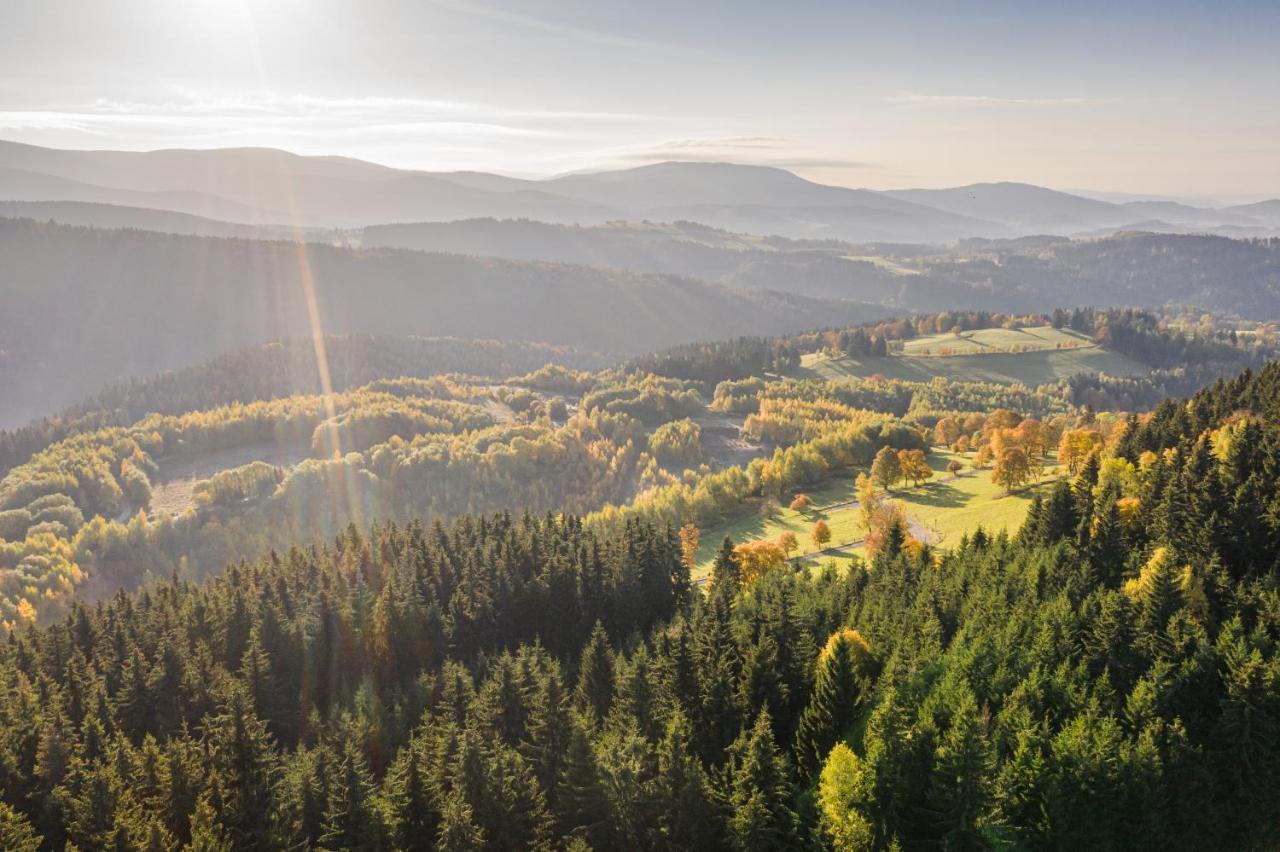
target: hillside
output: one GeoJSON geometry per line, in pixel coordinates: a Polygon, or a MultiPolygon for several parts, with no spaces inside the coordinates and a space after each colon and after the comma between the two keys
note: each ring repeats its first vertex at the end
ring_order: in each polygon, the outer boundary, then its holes
{"type": "Polygon", "coordinates": [[[0,217],[54,222],[74,226],[119,229],[125,228],[197,236],[254,239],[281,239],[302,237],[321,238],[324,232],[310,232],[278,227],[246,225],[161,209],[72,201],[40,201],[0,201],[0,217]]]}
{"type": "Polygon", "coordinates": [[[597,227],[576,227],[527,222],[481,221],[380,226],[363,229],[359,239],[372,244],[541,260],[559,260],[634,270],[692,275],[743,289],[783,290],[816,297],[853,299],[921,311],[984,309],[1002,311],[1045,311],[1064,306],[1186,305],[1261,319],[1280,319],[1280,249],[1276,240],[1249,240],[1181,233],[1171,225],[1166,233],[1107,233],[1091,240],[1044,237],[1004,241],[966,240],[953,249],[762,238],[689,224],[616,223],[597,227]]]}
{"type": "Polygon", "coordinates": [[[0,316],[0,371],[7,397],[0,424],[11,426],[70,404],[118,379],[186,366],[228,350],[281,338],[311,337],[309,297],[314,294],[314,313],[322,333],[474,337],[567,344],[594,351],[633,352],[695,339],[787,331],[831,323],[854,323],[885,314],[884,309],[848,302],[825,302],[784,294],[733,291],[684,278],[391,250],[359,250],[314,244],[201,238],[134,231],[99,231],[7,219],[0,222],[0,261],[10,273],[0,283],[5,310],[0,316]],[[59,317],[56,323],[31,322],[31,317],[59,317]]]}
{"type": "Polygon", "coordinates": [[[900,349],[883,358],[834,357],[818,353],[805,357],[796,375],[827,378],[880,376],[924,382],[938,376],[949,379],[1023,384],[1030,387],[1055,383],[1074,375],[1104,373],[1111,376],[1137,376],[1149,374],[1151,367],[1125,355],[1104,350],[1086,335],[1046,327],[1018,329],[984,329],[955,335],[950,333],[917,337],[905,342],[900,349]]]}

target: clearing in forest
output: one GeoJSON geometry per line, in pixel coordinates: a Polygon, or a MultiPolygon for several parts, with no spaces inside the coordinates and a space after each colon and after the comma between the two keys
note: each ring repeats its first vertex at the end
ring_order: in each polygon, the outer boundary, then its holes
{"type": "Polygon", "coordinates": [[[1103,349],[1087,336],[1074,331],[1043,326],[1023,329],[986,329],[958,334],[946,333],[917,338],[902,342],[902,350],[881,358],[830,357],[822,353],[805,355],[797,374],[809,378],[832,379],[878,375],[891,379],[926,381],[938,376],[957,381],[981,381],[1008,384],[1020,383],[1032,387],[1061,380],[1082,373],[1122,376],[1150,373],[1149,367],[1127,356],[1103,349]]]}
{"type": "MultiPolygon", "coordinates": [[[[972,456],[934,449],[928,458],[936,478],[916,488],[900,486],[882,497],[900,502],[907,514],[913,536],[927,538],[931,545],[947,548],[980,525],[989,532],[1015,531],[1025,518],[1034,494],[1048,488],[1062,473],[1058,466],[1048,466],[1037,483],[1008,495],[991,481],[990,469],[974,470],[968,466],[972,456]],[[946,472],[947,464],[957,458],[966,465],[957,477],[946,472]]],[[[736,543],[777,538],[785,531],[795,533],[799,546],[796,556],[809,563],[844,567],[862,552],[862,539],[866,533],[853,485],[858,471],[851,471],[804,491],[812,500],[811,509],[799,513],[783,506],[770,510],[762,499],[755,502],[739,517],[702,531],[694,579],[709,575],[716,551],[726,534],[736,543]],[[825,550],[819,552],[811,540],[812,528],[819,519],[827,523],[833,535],[825,550]]]]}

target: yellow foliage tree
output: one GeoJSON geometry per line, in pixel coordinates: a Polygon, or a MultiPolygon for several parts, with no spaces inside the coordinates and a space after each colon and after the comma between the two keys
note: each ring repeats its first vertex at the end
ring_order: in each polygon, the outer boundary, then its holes
{"type": "Polygon", "coordinates": [[[812,539],[816,548],[820,550],[824,549],[831,539],[831,532],[827,523],[822,520],[818,520],[814,525],[812,531],[812,539]]]}
{"type": "Polygon", "coordinates": [[[700,544],[700,531],[697,525],[691,522],[687,522],[680,529],[678,534],[680,540],[683,563],[691,572],[695,570],[696,564],[696,557],[700,544]]]}
{"type": "Polygon", "coordinates": [[[1015,446],[1004,447],[996,459],[992,472],[992,481],[997,485],[1004,487],[1007,493],[1023,485],[1032,478],[1032,466],[1027,454],[1021,447],[1015,446]]]}
{"type": "Polygon", "coordinates": [[[898,459],[902,478],[910,481],[913,485],[917,485],[933,477],[934,472],[928,463],[922,450],[899,450],[898,459]]]}
{"type": "Polygon", "coordinates": [[[772,570],[784,566],[787,561],[786,552],[778,542],[763,540],[742,543],[734,547],[734,551],[739,563],[741,581],[744,586],[751,585],[772,570]]]}

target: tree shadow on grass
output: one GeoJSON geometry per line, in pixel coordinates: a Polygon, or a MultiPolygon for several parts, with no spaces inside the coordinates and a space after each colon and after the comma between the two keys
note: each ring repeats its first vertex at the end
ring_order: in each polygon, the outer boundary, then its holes
{"type": "Polygon", "coordinates": [[[970,496],[948,483],[936,483],[926,488],[902,494],[903,502],[915,505],[921,505],[942,508],[956,508],[966,505],[970,496]]]}

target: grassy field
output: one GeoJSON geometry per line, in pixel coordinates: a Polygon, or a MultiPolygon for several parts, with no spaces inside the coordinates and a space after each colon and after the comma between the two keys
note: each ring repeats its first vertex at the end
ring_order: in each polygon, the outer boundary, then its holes
{"type": "MultiPolygon", "coordinates": [[[[1049,488],[1061,473],[1061,468],[1049,467],[1038,483],[1010,495],[992,483],[989,469],[977,471],[967,469],[956,479],[945,482],[935,482],[922,488],[891,495],[901,503],[909,518],[930,532],[931,543],[937,546],[948,547],[980,525],[992,534],[1004,528],[1012,532],[1018,528],[1025,518],[1034,494],[1049,488]]],[[[935,453],[939,457],[950,458],[951,454],[935,453]]],[[[931,459],[936,469],[937,460],[931,459]]]]}
{"type": "Polygon", "coordinates": [[[1014,349],[1038,351],[1079,348],[1095,348],[1096,344],[1086,335],[1067,329],[1056,329],[1051,326],[1018,329],[996,328],[962,332],[957,335],[950,332],[925,336],[903,341],[903,354],[909,356],[934,357],[950,357],[942,353],[944,349],[954,356],[977,354],[1013,354],[1014,349]]]}
{"type": "Polygon", "coordinates": [[[1042,327],[1018,330],[990,329],[956,335],[948,334],[934,335],[905,342],[903,351],[886,358],[855,359],[846,357],[829,358],[821,354],[805,355],[798,373],[805,377],[833,379],[879,375],[889,378],[924,381],[940,376],[953,380],[994,382],[1006,384],[1021,383],[1032,387],[1057,381],[1078,373],[1106,373],[1112,376],[1148,374],[1148,367],[1128,357],[1099,348],[1086,337],[1071,331],[1042,327]],[[1025,347],[1027,351],[1009,352],[1012,347],[1025,347]],[[944,348],[956,354],[940,354],[944,348]]]}
{"type": "Polygon", "coordinates": [[[852,261],[858,261],[870,263],[884,270],[900,276],[910,276],[922,274],[920,270],[887,258],[876,256],[844,255],[844,259],[852,261]]]}
{"type": "MultiPolygon", "coordinates": [[[[927,534],[931,544],[945,548],[980,525],[993,534],[1002,529],[1015,530],[1024,520],[1034,494],[1050,485],[1061,470],[1048,468],[1040,483],[1009,496],[992,483],[989,470],[976,471],[966,468],[957,479],[946,473],[947,464],[958,457],[967,464],[969,457],[935,449],[928,458],[938,478],[919,488],[899,488],[887,496],[901,503],[916,534],[927,534]]],[[[758,504],[739,518],[703,531],[694,579],[708,574],[716,551],[725,534],[737,542],[777,538],[784,530],[796,533],[802,557],[814,555],[816,551],[810,537],[812,526],[819,519],[826,521],[833,533],[829,548],[859,541],[866,533],[855,498],[853,482],[856,474],[848,474],[807,492],[815,508],[802,514],[783,507],[765,516],[758,504]]],[[[834,563],[841,568],[862,552],[860,545],[838,553],[821,555],[820,564],[834,563]]]]}

